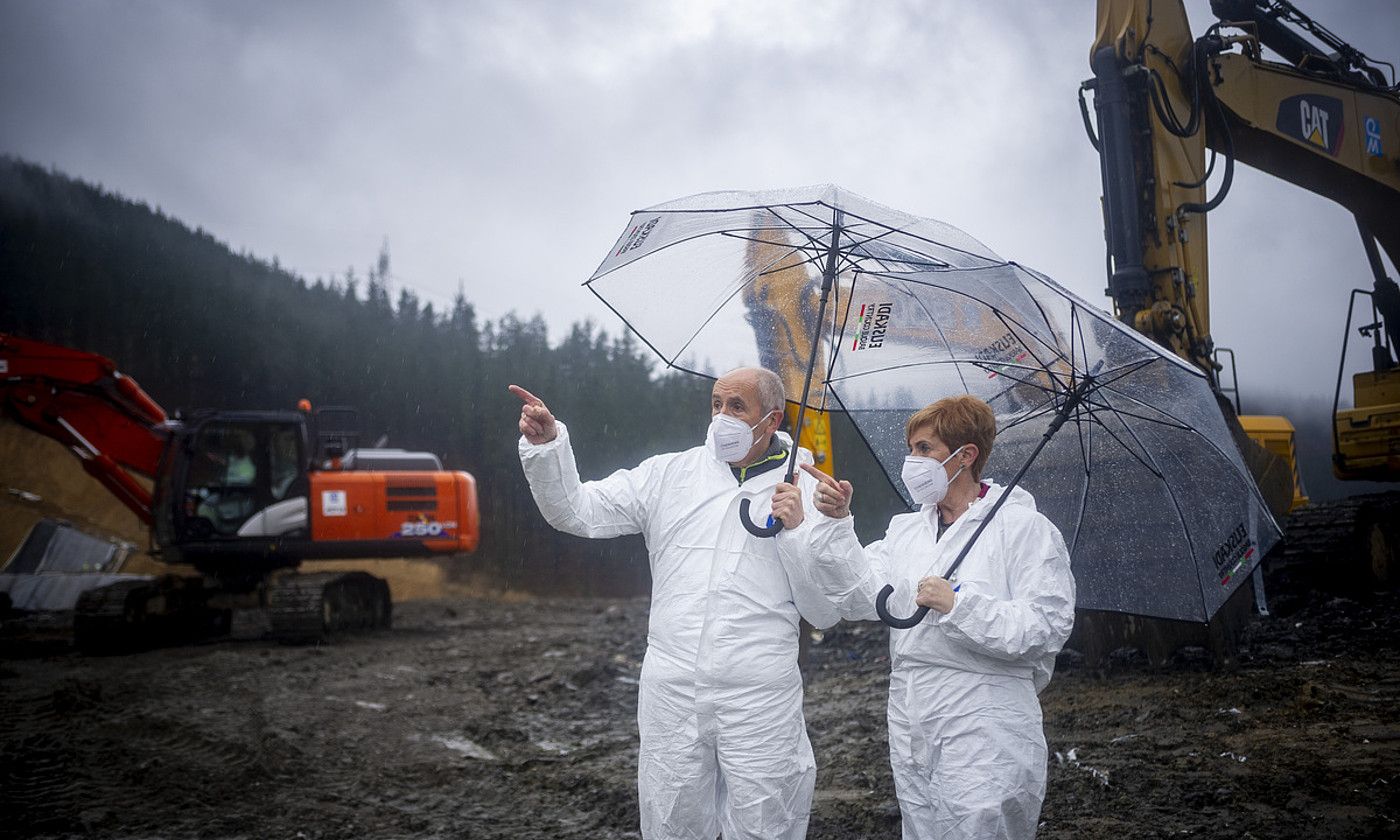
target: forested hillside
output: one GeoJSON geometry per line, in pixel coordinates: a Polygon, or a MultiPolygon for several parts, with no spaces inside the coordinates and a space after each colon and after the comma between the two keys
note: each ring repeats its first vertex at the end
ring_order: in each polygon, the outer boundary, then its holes
{"type": "MultiPolygon", "coordinates": [[[[641,539],[587,541],[559,535],[544,525],[530,498],[516,456],[518,401],[505,390],[513,381],[534,390],[576,431],[579,468],[587,479],[636,463],[648,455],[698,444],[708,421],[708,379],[660,370],[647,349],[618,327],[580,323],[552,343],[541,318],[509,315],[495,322],[478,320],[466,290],[497,282],[487,277],[466,277],[449,312],[437,312],[407,288],[391,289],[387,250],[365,272],[307,281],[263,259],[234,253],[214,237],[147,206],[23,162],[0,157],[0,330],[108,355],[168,410],[203,408],[291,408],[303,396],[316,405],[357,406],[366,441],[387,433],[390,445],[436,451],[449,467],[473,472],[479,482],[483,518],[481,550],[467,562],[490,569],[500,584],[539,591],[624,594],[645,591],[647,576],[641,539]]],[[[835,442],[844,467],[865,491],[857,501],[878,533],[896,499],[849,427],[840,425],[835,442]]]]}

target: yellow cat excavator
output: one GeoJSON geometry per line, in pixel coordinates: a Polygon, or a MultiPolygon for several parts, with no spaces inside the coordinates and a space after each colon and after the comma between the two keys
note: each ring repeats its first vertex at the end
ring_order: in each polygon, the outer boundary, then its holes
{"type": "Polygon", "coordinates": [[[1081,86],[1080,105],[1087,133],[1100,155],[1109,288],[1117,317],[1207,371],[1266,496],[1288,528],[1285,554],[1272,562],[1279,568],[1322,570],[1327,580],[1364,588],[1394,582],[1400,545],[1400,492],[1369,494],[1323,504],[1309,503],[1298,477],[1291,424],[1286,418],[1239,416],[1223,395],[1210,327],[1207,218],[1229,193],[1235,163],[1244,163],[1333,200],[1354,215],[1373,277],[1352,293],[1334,402],[1332,465],[1339,479],[1400,481],[1400,372],[1394,353],[1400,346],[1400,288],[1386,275],[1379,251],[1400,266],[1400,91],[1393,74],[1284,0],[1211,0],[1216,20],[1200,37],[1193,36],[1181,0],[1099,0],[1090,79],[1081,86]],[[1351,409],[1340,406],[1349,339],[1353,327],[1370,346],[1370,369],[1351,377],[1351,409]],[[1094,118],[1084,97],[1093,93],[1094,118]],[[1219,183],[1208,198],[1208,179],[1219,183]]]}

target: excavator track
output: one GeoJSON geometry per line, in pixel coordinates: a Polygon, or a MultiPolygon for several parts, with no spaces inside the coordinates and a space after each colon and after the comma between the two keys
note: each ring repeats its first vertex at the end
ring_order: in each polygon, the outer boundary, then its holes
{"type": "Polygon", "coordinates": [[[331,635],[348,631],[389,628],[392,617],[392,607],[387,582],[363,572],[332,573],[286,574],[269,583],[268,610],[274,638],[287,643],[300,644],[316,643],[331,635]]]}
{"type": "Polygon", "coordinates": [[[116,653],[163,645],[182,644],[227,635],[230,628],[230,610],[210,607],[210,592],[199,578],[167,575],[158,578],[121,581],[84,592],[75,605],[73,630],[75,646],[81,651],[91,653],[116,653]]]}
{"type": "Polygon", "coordinates": [[[1310,505],[1291,514],[1286,521],[1286,539],[1284,549],[1267,569],[1271,591],[1290,592],[1301,589],[1317,589],[1351,595],[1394,586],[1400,581],[1400,491],[1361,495],[1335,501],[1310,505]]]}
{"type": "Polygon", "coordinates": [[[118,582],[83,592],[76,603],[74,615],[74,643],[79,650],[88,653],[112,653],[139,647],[146,643],[148,635],[148,603],[158,590],[151,580],[132,580],[118,582]]]}

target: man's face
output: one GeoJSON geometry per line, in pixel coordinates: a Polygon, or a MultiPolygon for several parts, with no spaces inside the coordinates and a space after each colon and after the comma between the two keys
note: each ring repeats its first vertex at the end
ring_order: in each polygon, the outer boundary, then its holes
{"type": "MultiPolygon", "coordinates": [[[[735,417],[751,427],[776,415],[776,412],[766,412],[762,409],[757,386],[751,377],[737,375],[730,377],[721,377],[712,388],[711,416],[722,413],[735,417]]],[[[773,429],[764,426],[753,429],[757,435],[763,435],[773,429]]]]}

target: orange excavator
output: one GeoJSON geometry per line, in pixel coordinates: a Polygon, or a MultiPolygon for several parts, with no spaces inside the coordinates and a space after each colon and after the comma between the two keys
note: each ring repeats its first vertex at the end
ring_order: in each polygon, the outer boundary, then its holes
{"type": "Polygon", "coordinates": [[[68,447],[91,475],[149,527],[154,555],[186,573],[122,581],[83,592],[74,611],[74,642],[84,650],[123,648],[228,633],[233,609],[266,608],[274,636],[287,641],[313,641],[342,630],[388,627],[392,618],[388,583],[365,572],[296,573],[303,560],[447,555],[476,549],[479,521],[475,480],[467,472],[445,471],[433,454],[359,446],[350,409],[323,409],[313,414],[305,400],[297,411],[201,411],[173,419],[129,377],[103,356],[0,333],[0,413],[68,447]]]}

